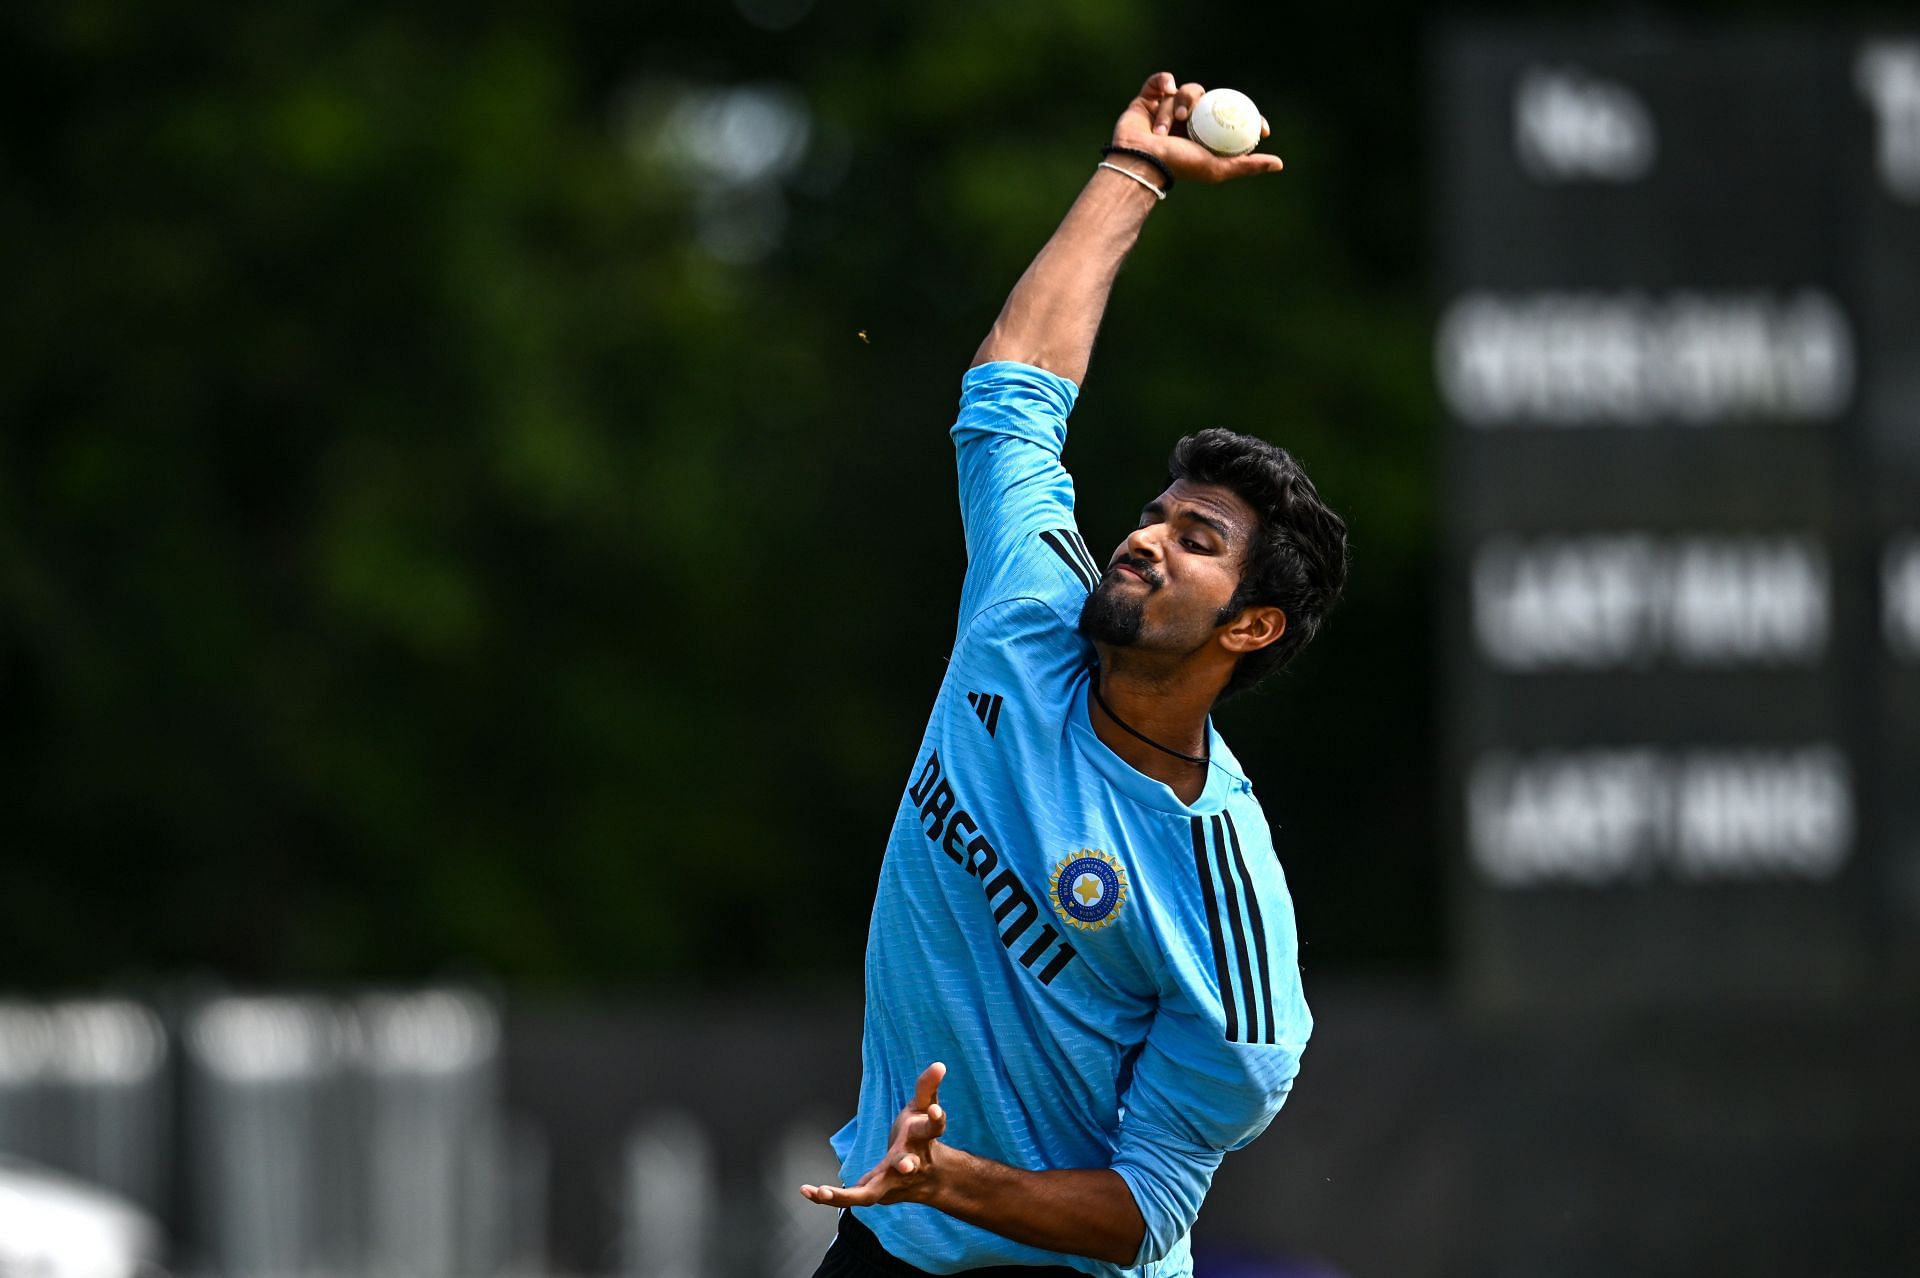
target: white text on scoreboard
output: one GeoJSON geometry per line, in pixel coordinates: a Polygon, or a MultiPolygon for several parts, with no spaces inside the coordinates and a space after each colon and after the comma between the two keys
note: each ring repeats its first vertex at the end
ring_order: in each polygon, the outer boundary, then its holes
{"type": "Polygon", "coordinates": [[[1749,422],[1824,422],[1842,415],[1852,399],[1856,363],[1851,325],[1841,307],[1825,292],[1808,288],[1793,294],[1676,292],[1672,294],[1548,292],[1513,295],[1478,292],[1459,297],[1445,310],[1436,338],[1438,383],[1452,413],[1475,427],[1715,425],[1749,422]]]}
{"type": "Polygon", "coordinates": [[[1920,534],[1908,533],[1892,539],[1883,552],[1881,570],[1883,630],[1888,648],[1898,657],[1920,661],[1920,534]]]}
{"type": "Polygon", "coordinates": [[[1472,563],[1473,623],[1479,650],[1490,666],[1509,671],[1634,669],[1662,661],[1696,667],[1807,666],[1819,662],[1826,650],[1831,624],[1830,572],[1825,547],[1811,535],[1659,537],[1630,533],[1532,538],[1498,537],[1479,546],[1472,563]]]}
{"type": "Polygon", "coordinates": [[[1543,184],[1582,181],[1624,183],[1644,178],[1652,168],[1657,154],[1657,136],[1652,114],[1640,97],[1624,84],[1599,78],[1579,68],[1533,66],[1519,78],[1514,97],[1514,142],[1521,168],[1543,184]]]}
{"type": "Polygon", "coordinates": [[[1873,41],[1862,47],[1855,64],[1856,85],[1876,118],[1876,162],[1883,183],[1892,197],[1920,203],[1920,41],[1873,41]]]}
{"type": "Polygon", "coordinates": [[[1554,884],[1589,886],[1649,881],[1659,874],[1682,880],[1824,880],[1835,874],[1848,858],[1856,824],[1848,760],[1837,747],[1821,743],[1782,749],[1700,749],[1678,753],[1650,747],[1516,753],[1494,752],[1481,756],[1470,772],[1467,797],[1468,839],[1472,863],[1485,881],[1507,888],[1554,884]]]}

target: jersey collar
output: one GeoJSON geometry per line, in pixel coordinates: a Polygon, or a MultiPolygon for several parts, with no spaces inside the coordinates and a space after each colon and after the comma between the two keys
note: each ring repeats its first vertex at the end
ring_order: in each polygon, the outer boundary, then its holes
{"type": "Polygon", "coordinates": [[[1135,769],[1101,740],[1093,728],[1090,715],[1091,666],[1079,673],[1071,701],[1070,732],[1079,751],[1112,786],[1142,805],[1184,816],[1213,813],[1223,809],[1232,790],[1246,786],[1235,760],[1209,717],[1207,728],[1209,762],[1206,786],[1191,806],[1180,799],[1167,785],[1135,769]]]}

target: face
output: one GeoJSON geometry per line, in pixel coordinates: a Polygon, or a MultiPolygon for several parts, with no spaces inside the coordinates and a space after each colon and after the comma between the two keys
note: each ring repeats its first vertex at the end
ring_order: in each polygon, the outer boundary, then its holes
{"type": "Polygon", "coordinates": [[[1083,608],[1079,630],[1089,639],[1114,646],[1185,655],[1213,642],[1220,631],[1220,613],[1237,590],[1258,525],[1257,515],[1246,502],[1225,487],[1179,480],[1143,509],[1137,528],[1115,550],[1105,574],[1083,608]]]}

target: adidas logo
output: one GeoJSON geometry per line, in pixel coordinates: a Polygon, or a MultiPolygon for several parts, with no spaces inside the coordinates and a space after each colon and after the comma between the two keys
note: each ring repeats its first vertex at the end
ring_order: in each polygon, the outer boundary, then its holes
{"type": "Polygon", "coordinates": [[[976,715],[986,728],[990,736],[995,735],[1003,699],[1000,695],[988,694],[970,691],[966,694],[969,704],[973,706],[976,715]]]}

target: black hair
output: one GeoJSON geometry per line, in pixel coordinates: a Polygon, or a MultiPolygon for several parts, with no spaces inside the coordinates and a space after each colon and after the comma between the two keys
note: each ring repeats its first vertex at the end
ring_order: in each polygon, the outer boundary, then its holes
{"type": "Polygon", "coordinates": [[[1169,479],[1217,485],[1230,489],[1253,509],[1261,521],[1247,555],[1239,586],[1215,621],[1223,625],[1247,607],[1276,606],[1286,615],[1284,634],[1271,645],[1241,657],[1222,693],[1224,699],[1254,686],[1287,664],[1312,639],[1344,588],[1348,565],[1345,521],[1324,503],[1302,467],[1286,450],[1264,440],[1211,427],[1178,440],[1169,459],[1169,479]]]}

